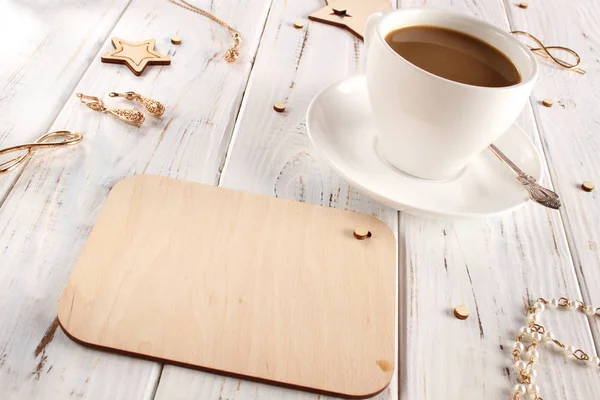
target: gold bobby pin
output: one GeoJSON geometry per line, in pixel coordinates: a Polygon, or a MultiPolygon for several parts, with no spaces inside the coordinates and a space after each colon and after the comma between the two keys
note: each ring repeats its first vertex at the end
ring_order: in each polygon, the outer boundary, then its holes
{"type": "Polygon", "coordinates": [[[544,46],[541,41],[532,35],[526,32],[522,31],[513,31],[510,33],[515,34],[523,35],[534,41],[539,47],[534,47],[527,45],[533,53],[539,56],[550,59],[554,63],[560,67],[566,69],[574,71],[581,74],[587,73],[582,69],[578,67],[581,61],[580,56],[573,50],[569,48],[561,46],[544,46]],[[550,49],[563,51],[568,53],[575,57],[576,62],[575,65],[555,57],[549,52],[550,49]]]}
{"type": "Polygon", "coordinates": [[[39,138],[33,143],[20,145],[7,148],[0,150],[0,156],[13,152],[24,151],[26,152],[7,161],[0,163],[0,175],[8,172],[16,168],[35,153],[35,151],[45,148],[53,148],[73,145],[82,141],[83,136],[80,132],[66,131],[55,131],[44,135],[39,138]],[[62,138],[62,141],[53,142],[49,140],[62,138]]]}

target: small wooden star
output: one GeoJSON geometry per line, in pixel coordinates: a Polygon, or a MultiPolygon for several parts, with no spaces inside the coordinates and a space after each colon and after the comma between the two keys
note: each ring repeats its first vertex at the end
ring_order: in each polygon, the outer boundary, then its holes
{"type": "Polygon", "coordinates": [[[102,62],[109,63],[126,64],[135,75],[141,75],[147,66],[151,64],[160,65],[168,65],[172,62],[169,57],[160,53],[154,49],[155,45],[155,39],[150,39],[140,42],[131,42],[115,37],[111,41],[115,49],[101,57],[102,62]]]}
{"type": "Polygon", "coordinates": [[[376,12],[390,10],[389,0],[330,0],[327,6],[309,15],[309,19],[320,22],[346,28],[362,40],[364,37],[364,30],[367,19],[370,15],[376,12]]]}

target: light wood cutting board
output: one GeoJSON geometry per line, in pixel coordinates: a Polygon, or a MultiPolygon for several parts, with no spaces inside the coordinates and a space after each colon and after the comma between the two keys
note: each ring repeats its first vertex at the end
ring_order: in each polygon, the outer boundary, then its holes
{"type": "Polygon", "coordinates": [[[162,360],[167,362],[348,397],[368,397],[384,389],[392,378],[395,355],[395,239],[388,227],[378,219],[362,214],[159,177],[142,175],[120,181],[112,190],[59,302],[58,313],[60,324],[71,338],[84,344],[162,360]],[[369,229],[373,236],[364,240],[353,238],[353,231],[357,225],[369,229]]]}

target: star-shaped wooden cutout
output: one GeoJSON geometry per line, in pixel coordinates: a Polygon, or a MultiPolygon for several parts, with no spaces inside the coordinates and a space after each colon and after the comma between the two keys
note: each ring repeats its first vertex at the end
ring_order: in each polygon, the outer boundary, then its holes
{"type": "Polygon", "coordinates": [[[347,10],[339,10],[335,8],[332,8],[333,13],[332,14],[332,15],[336,15],[342,17],[351,17],[351,16],[347,14],[347,10]]]}
{"type": "Polygon", "coordinates": [[[155,45],[155,39],[150,39],[140,42],[131,42],[115,37],[111,41],[115,49],[101,57],[102,62],[109,63],[126,64],[135,75],[141,75],[147,66],[151,64],[160,65],[168,65],[172,62],[169,57],[160,53],[154,49],[155,45]]]}
{"type": "Polygon", "coordinates": [[[327,6],[309,15],[309,19],[320,22],[330,24],[336,26],[343,27],[349,30],[360,39],[364,39],[364,30],[367,19],[370,15],[376,12],[390,10],[389,0],[330,0],[327,6]]]}

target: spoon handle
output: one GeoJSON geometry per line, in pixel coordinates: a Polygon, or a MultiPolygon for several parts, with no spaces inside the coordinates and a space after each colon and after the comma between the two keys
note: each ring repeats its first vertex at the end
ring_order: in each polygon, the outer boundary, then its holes
{"type": "Polygon", "coordinates": [[[558,209],[561,207],[561,202],[559,196],[553,191],[538,184],[535,178],[525,173],[497,147],[493,143],[488,146],[492,152],[501,160],[513,170],[517,176],[517,181],[528,190],[530,198],[540,204],[549,208],[558,209]]]}

